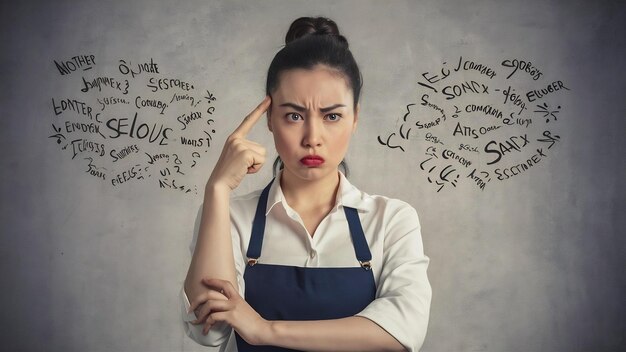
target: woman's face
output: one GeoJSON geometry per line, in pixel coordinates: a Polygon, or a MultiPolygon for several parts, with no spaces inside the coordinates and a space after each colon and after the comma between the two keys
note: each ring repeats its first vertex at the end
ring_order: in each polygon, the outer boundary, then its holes
{"type": "Polygon", "coordinates": [[[271,116],[268,120],[268,127],[273,134],[276,148],[284,164],[285,172],[304,180],[314,180],[332,176],[336,178],[336,170],[347,151],[351,136],[357,126],[358,112],[353,109],[353,94],[342,75],[326,66],[319,65],[311,69],[293,69],[280,72],[278,88],[272,94],[271,116]]]}

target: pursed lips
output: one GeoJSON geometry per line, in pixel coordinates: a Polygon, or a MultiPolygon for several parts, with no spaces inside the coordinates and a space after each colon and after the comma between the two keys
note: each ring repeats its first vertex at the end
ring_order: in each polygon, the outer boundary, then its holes
{"type": "Polygon", "coordinates": [[[299,160],[301,163],[307,166],[318,166],[324,163],[324,159],[320,156],[316,155],[308,155],[299,160]]]}

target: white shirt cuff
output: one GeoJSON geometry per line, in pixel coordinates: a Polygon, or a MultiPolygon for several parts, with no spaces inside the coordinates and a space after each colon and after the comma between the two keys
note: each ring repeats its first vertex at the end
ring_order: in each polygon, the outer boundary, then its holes
{"type": "Polygon", "coordinates": [[[181,290],[180,297],[181,295],[181,301],[184,303],[180,306],[182,307],[182,311],[183,321],[188,322],[190,322],[196,319],[195,313],[192,311],[193,312],[188,312],[189,309],[191,305],[185,292],[183,287],[181,290]]]}
{"type": "Polygon", "coordinates": [[[202,334],[202,331],[205,325],[199,324],[195,325],[190,322],[197,318],[194,312],[187,312],[191,305],[187,296],[184,290],[184,285],[180,292],[181,300],[181,313],[186,335],[201,345],[217,347],[226,343],[229,338],[233,328],[225,322],[217,322],[210,328],[207,335],[202,334]]]}

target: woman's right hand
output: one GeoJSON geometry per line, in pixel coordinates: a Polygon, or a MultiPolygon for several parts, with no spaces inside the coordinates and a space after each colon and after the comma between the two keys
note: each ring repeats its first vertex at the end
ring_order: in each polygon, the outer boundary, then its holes
{"type": "Polygon", "coordinates": [[[255,173],[261,168],[265,161],[266,151],[264,147],[257,143],[246,139],[247,134],[258,121],[262,115],[269,107],[271,103],[271,96],[266,96],[262,102],[249,114],[245,117],[243,121],[227,139],[220,156],[207,183],[207,187],[212,186],[226,186],[230,192],[238,187],[245,175],[255,173]]]}

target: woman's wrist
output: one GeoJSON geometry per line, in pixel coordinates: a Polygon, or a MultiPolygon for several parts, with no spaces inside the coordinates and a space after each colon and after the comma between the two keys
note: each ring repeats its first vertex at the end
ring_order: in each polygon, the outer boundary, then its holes
{"type": "Polygon", "coordinates": [[[270,345],[277,346],[279,342],[278,339],[278,329],[277,331],[279,321],[276,321],[266,320],[267,322],[266,326],[265,331],[262,335],[261,340],[262,338],[262,345],[270,345]]]}
{"type": "Polygon", "coordinates": [[[205,186],[205,195],[215,195],[219,196],[221,195],[230,196],[231,189],[227,184],[223,183],[215,182],[210,179],[208,180],[205,186]]]}

